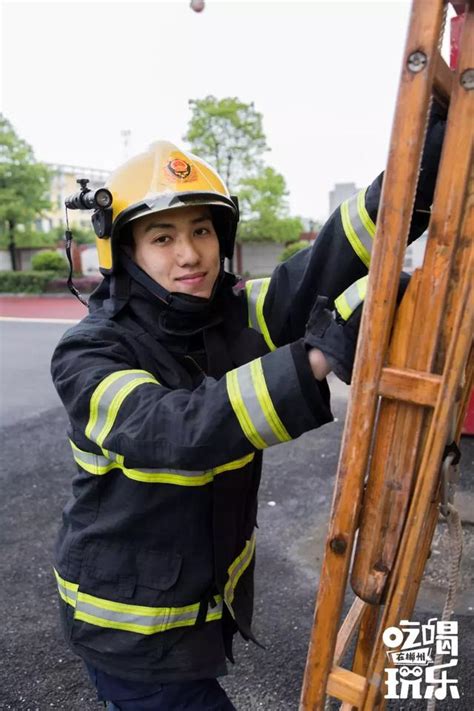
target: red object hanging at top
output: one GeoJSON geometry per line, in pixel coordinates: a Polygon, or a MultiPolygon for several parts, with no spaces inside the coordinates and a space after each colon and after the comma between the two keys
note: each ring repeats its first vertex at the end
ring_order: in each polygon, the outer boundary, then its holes
{"type": "Polygon", "coordinates": [[[204,10],[205,4],[204,0],[191,0],[190,5],[190,7],[196,12],[200,12],[204,10]]]}
{"type": "Polygon", "coordinates": [[[450,65],[451,69],[455,69],[457,65],[459,50],[459,45],[465,17],[465,13],[451,18],[450,25],[450,65]]]}

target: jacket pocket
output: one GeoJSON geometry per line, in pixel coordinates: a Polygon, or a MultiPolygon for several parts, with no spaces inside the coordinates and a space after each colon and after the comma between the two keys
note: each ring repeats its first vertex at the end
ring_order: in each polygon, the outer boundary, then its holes
{"type": "Polygon", "coordinates": [[[102,596],[112,600],[128,602],[139,605],[171,605],[174,597],[174,588],[179,578],[182,565],[182,555],[165,550],[147,549],[140,549],[117,543],[94,542],[89,544],[86,548],[80,576],[80,589],[93,595],[102,596]]]}
{"type": "Polygon", "coordinates": [[[170,632],[163,631],[174,603],[175,593],[182,565],[182,557],[178,554],[163,550],[143,550],[116,543],[93,542],[86,546],[80,574],[78,595],[72,626],[71,642],[81,655],[93,664],[100,663],[118,677],[125,670],[137,667],[141,669],[161,659],[165,650],[173,640],[163,639],[170,636],[170,632]]]}

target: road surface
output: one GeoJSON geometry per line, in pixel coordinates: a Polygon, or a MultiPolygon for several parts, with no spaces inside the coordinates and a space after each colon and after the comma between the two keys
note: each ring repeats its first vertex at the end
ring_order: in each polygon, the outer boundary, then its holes
{"type": "MultiPolygon", "coordinates": [[[[5,400],[0,435],[2,497],[0,501],[0,533],[1,623],[0,708],[16,711],[99,711],[100,707],[77,659],[66,649],[57,622],[56,595],[51,569],[51,552],[63,506],[68,499],[73,466],[65,434],[68,422],[49,379],[49,357],[61,333],[71,325],[57,319],[74,320],[78,315],[62,311],[62,315],[52,319],[46,303],[35,306],[35,315],[28,316],[25,301],[15,317],[4,313],[3,318],[47,319],[43,321],[0,320],[3,349],[2,370],[2,389],[5,400]]],[[[236,645],[236,663],[223,683],[239,711],[296,711],[305,661],[307,644],[331,498],[348,389],[333,381],[336,422],[265,453],[259,512],[255,631],[265,650],[239,640],[236,645]]],[[[437,709],[473,711],[474,699],[472,671],[474,636],[472,609],[472,561],[463,565],[462,586],[457,608],[460,630],[459,701],[438,703],[437,709]]],[[[420,596],[416,620],[439,615],[443,600],[445,548],[439,530],[423,592],[420,596]]],[[[464,441],[464,477],[461,495],[470,495],[474,473],[474,441],[464,441]]],[[[389,709],[424,709],[426,702],[394,702],[389,709]]],[[[468,536],[467,557],[472,553],[472,536],[468,536]]]]}

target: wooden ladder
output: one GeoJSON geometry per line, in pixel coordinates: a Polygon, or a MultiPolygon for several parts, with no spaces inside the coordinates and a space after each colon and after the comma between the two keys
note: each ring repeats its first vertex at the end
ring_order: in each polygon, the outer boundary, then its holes
{"type": "Polygon", "coordinates": [[[384,181],[353,378],[300,705],[302,711],[324,708],[326,695],[342,700],[342,709],[382,709],[385,703],[384,670],[388,665],[382,638],[383,631],[411,617],[439,514],[440,470],[446,443],[458,440],[473,380],[474,362],[472,346],[474,318],[473,280],[474,184],[472,167],[474,112],[474,0],[467,2],[456,72],[451,71],[439,53],[447,9],[444,0],[413,0],[387,167],[384,181]],[[423,267],[415,272],[394,319],[397,289],[407,241],[431,95],[449,107],[445,138],[433,203],[423,267]],[[351,562],[351,582],[356,598],[338,633],[351,562]],[[351,670],[339,666],[356,631],[358,635],[351,670]]]}

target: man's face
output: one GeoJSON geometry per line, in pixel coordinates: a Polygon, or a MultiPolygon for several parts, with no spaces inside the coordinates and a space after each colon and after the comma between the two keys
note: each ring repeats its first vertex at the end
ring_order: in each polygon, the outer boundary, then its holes
{"type": "Polygon", "coordinates": [[[220,252],[218,238],[212,223],[210,209],[205,206],[191,206],[168,210],[144,216],[133,223],[133,259],[149,276],[170,292],[179,292],[205,298],[209,298],[220,269],[220,252]]]}

